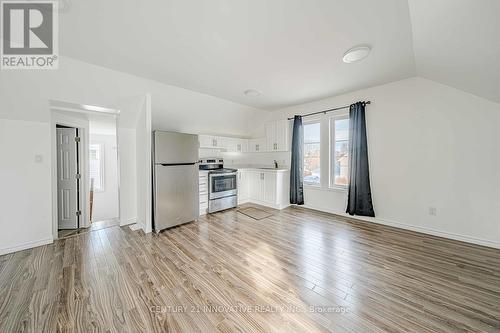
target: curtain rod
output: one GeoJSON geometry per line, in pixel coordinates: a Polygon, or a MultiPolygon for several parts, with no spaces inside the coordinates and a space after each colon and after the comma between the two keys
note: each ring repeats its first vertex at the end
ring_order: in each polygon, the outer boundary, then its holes
{"type": "MultiPolygon", "coordinates": [[[[324,113],[322,114],[326,114],[328,112],[339,110],[343,109],[350,108],[350,105],[348,106],[339,107],[322,111],[315,112],[304,115],[302,115],[302,117],[306,117],[314,115],[324,113]]],[[[365,104],[371,104],[371,101],[366,101],[365,104]]],[[[292,120],[295,118],[293,117],[291,118],[287,118],[288,120],[292,120]]]]}

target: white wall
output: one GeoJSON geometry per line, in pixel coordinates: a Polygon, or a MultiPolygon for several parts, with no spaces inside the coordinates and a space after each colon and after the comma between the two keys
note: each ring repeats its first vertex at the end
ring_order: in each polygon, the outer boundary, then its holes
{"type": "Polygon", "coordinates": [[[136,134],[135,129],[133,129],[118,127],[117,132],[119,163],[119,170],[120,186],[119,190],[120,200],[120,226],[136,223],[137,219],[137,195],[136,148],[136,134]]]}
{"type": "MultiPolygon", "coordinates": [[[[500,247],[500,171],[500,157],[498,145],[500,141],[500,105],[467,93],[421,78],[412,78],[274,112],[268,119],[280,119],[349,104],[361,100],[371,100],[372,104],[367,107],[367,125],[372,191],[377,222],[389,224],[481,244],[500,247]],[[437,216],[428,215],[430,206],[437,208],[437,216]]],[[[305,205],[328,212],[344,213],[346,204],[346,192],[326,188],[320,189],[306,188],[305,193],[305,205]]],[[[322,139],[327,140],[327,133],[323,132],[322,139]]]]}
{"type": "Polygon", "coordinates": [[[137,187],[137,224],[141,226],[145,233],[152,232],[152,189],[151,142],[152,138],[151,133],[151,97],[147,95],[141,98],[140,107],[140,111],[136,126],[136,149],[137,187]]]}
{"type": "Polygon", "coordinates": [[[42,122],[20,121],[0,119],[0,185],[0,255],[6,253],[52,242],[51,173],[50,128],[49,123],[42,122]],[[35,162],[35,155],[42,155],[42,162],[35,162]]]}
{"type": "Polygon", "coordinates": [[[118,192],[117,147],[116,135],[105,135],[92,133],[92,124],[91,122],[90,144],[99,144],[103,145],[104,155],[104,186],[103,191],[94,191],[93,210],[93,217],[92,219],[94,222],[118,218],[119,214],[118,192]]]}

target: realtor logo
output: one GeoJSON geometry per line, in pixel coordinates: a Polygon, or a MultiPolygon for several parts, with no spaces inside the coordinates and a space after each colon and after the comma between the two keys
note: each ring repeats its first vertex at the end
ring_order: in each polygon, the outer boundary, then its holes
{"type": "Polygon", "coordinates": [[[57,36],[58,28],[58,19],[57,2],[47,1],[1,1],[1,69],[57,69],[58,65],[58,40],[57,36]]]}

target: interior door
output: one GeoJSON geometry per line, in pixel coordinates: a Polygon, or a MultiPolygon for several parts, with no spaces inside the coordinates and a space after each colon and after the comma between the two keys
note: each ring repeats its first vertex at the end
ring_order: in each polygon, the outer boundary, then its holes
{"type": "Polygon", "coordinates": [[[57,128],[57,175],[58,227],[60,229],[77,229],[79,226],[78,203],[78,177],[77,154],[77,141],[76,143],[77,132],[77,128],[57,128]]]}

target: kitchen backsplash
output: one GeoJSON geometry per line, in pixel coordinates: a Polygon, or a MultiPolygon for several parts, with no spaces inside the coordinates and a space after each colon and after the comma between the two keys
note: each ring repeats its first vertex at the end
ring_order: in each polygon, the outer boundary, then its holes
{"type": "Polygon", "coordinates": [[[200,149],[199,154],[200,158],[215,157],[219,157],[223,158],[226,166],[235,165],[250,165],[269,166],[273,166],[273,161],[276,160],[279,166],[285,167],[290,165],[291,156],[290,152],[272,152],[250,153],[237,153],[221,152],[220,150],[212,149],[200,149]]]}

